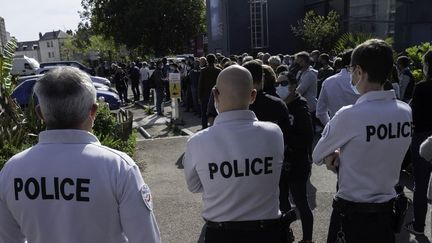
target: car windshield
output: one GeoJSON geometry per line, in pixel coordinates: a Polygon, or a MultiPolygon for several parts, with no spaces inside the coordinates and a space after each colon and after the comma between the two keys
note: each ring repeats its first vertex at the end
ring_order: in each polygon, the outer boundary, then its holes
{"type": "Polygon", "coordinates": [[[38,69],[40,66],[38,62],[34,59],[31,58],[29,59],[28,60],[30,64],[34,69],[38,69]]]}

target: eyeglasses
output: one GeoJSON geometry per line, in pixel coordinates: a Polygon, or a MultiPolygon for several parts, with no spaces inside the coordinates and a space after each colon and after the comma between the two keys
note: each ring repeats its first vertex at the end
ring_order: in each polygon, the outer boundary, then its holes
{"type": "Polygon", "coordinates": [[[346,67],[348,68],[347,69],[349,73],[353,73],[356,68],[358,65],[350,65],[346,67]]]}

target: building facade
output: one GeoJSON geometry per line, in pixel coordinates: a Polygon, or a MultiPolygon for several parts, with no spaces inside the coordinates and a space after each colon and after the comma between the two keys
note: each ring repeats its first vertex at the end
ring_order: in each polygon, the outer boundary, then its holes
{"type": "Polygon", "coordinates": [[[68,34],[60,30],[56,31],[48,32],[43,35],[41,33],[39,34],[40,38],[38,42],[39,42],[39,48],[40,62],[46,62],[61,61],[63,60],[62,55],[62,50],[65,40],[70,37],[69,36],[68,34]]]}
{"type": "Polygon", "coordinates": [[[432,41],[432,15],[430,11],[432,4],[432,0],[306,0],[302,1],[298,0],[207,0],[208,52],[219,52],[225,55],[238,54],[245,52],[253,54],[259,51],[265,51],[273,54],[282,53],[292,53],[302,49],[302,42],[292,34],[290,26],[296,25],[298,20],[302,19],[307,11],[314,11],[318,14],[325,15],[331,10],[335,10],[341,17],[341,32],[356,32],[369,33],[378,38],[393,38],[395,50],[401,51],[409,46],[432,41]]]}
{"type": "Polygon", "coordinates": [[[17,48],[15,54],[16,55],[22,55],[33,58],[39,62],[41,62],[40,54],[39,49],[39,41],[27,41],[25,42],[18,42],[17,44],[17,48]]]}
{"type": "Polygon", "coordinates": [[[399,52],[410,46],[432,41],[432,15],[429,13],[432,8],[432,0],[305,0],[305,10],[313,10],[320,14],[326,14],[331,10],[335,10],[340,14],[343,26],[342,31],[347,32],[355,32],[370,33],[378,38],[386,38],[391,37],[394,41],[394,48],[399,52]]]}
{"type": "Polygon", "coordinates": [[[295,24],[297,20],[302,17],[304,10],[304,6],[302,1],[294,0],[238,0],[234,1],[226,0],[207,0],[206,4],[207,8],[208,44],[208,52],[220,52],[225,55],[246,53],[254,54],[260,51],[275,53],[289,53],[299,48],[300,43],[292,34],[290,30],[290,24],[295,24]]]}

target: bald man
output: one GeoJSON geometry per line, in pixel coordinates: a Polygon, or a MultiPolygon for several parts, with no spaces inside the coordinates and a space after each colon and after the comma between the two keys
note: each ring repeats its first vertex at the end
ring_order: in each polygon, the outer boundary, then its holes
{"type": "Polygon", "coordinates": [[[282,131],[276,124],[258,121],[253,111],[248,110],[249,105],[255,100],[256,91],[253,87],[252,76],[248,70],[238,65],[234,65],[223,70],[219,75],[213,91],[216,108],[219,114],[216,119],[213,126],[197,133],[188,140],[183,162],[186,181],[190,191],[194,193],[202,193],[203,205],[202,216],[206,221],[205,243],[217,242],[282,242],[284,233],[280,217],[278,184],[284,155],[284,147],[282,131]]]}

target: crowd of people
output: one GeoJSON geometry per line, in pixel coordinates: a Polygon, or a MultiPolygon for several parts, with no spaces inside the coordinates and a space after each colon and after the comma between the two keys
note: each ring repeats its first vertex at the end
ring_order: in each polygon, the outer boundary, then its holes
{"type": "MultiPolygon", "coordinates": [[[[189,138],[183,158],[185,179],[189,191],[203,194],[202,216],[206,222],[204,242],[267,242],[282,243],[294,241],[290,224],[300,217],[302,229],[301,243],[313,243],[313,213],[309,205],[306,186],[311,174],[311,164],[324,165],[336,174],[338,179],[329,226],[327,243],[395,242],[395,233],[399,231],[407,205],[399,186],[399,177],[404,158],[411,157],[415,183],[413,221],[405,225],[405,229],[416,235],[424,234],[428,197],[432,198],[430,183],[432,150],[432,119],[429,107],[432,102],[432,50],[423,55],[424,80],[416,83],[410,70],[410,58],[401,55],[394,61],[392,48],[382,40],[371,39],[334,57],[316,50],[310,53],[303,51],[293,55],[248,54],[226,57],[217,53],[198,58],[190,57],[176,63],[165,58],[154,62],[103,65],[104,74],[110,77],[124,104],[130,103],[127,92],[130,84],[134,101],[150,102],[150,88],[155,90],[157,115],[163,115],[163,101],[170,101],[169,73],[180,73],[182,104],[186,112],[192,112],[201,117],[203,129],[189,138]],[[319,134],[320,138],[315,147],[313,141],[319,134]],[[289,194],[296,207],[290,205],[289,194]]],[[[96,92],[88,75],[75,68],[63,67],[48,73],[37,81],[34,91],[39,101],[36,112],[47,125],[47,130],[39,134],[39,144],[12,157],[0,172],[0,242],[98,242],[160,242],[160,232],[153,213],[152,195],[135,162],[126,154],[103,146],[91,132],[96,115],[96,92]]]]}
{"type": "MultiPolygon", "coordinates": [[[[303,231],[302,242],[312,242],[313,216],[307,200],[306,184],[311,172],[310,163],[323,164],[338,174],[338,184],[327,242],[336,242],[343,239],[347,242],[395,242],[394,232],[400,232],[400,226],[394,225],[401,213],[394,218],[394,204],[400,205],[400,201],[395,202],[396,194],[402,194],[398,184],[402,163],[406,160],[412,161],[415,184],[414,197],[414,219],[403,228],[416,235],[423,235],[427,208],[427,191],[432,165],[420,156],[420,145],[427,137],[432,135],[432,119],[426,110],[432,99],[425,94],[432,94],[430,65],[432,51],[427,52],[423,58],[425,81],[416,83],[410,69],[411,61],[407,56],[400,56],[394,61],[392,48],[380,40],[371,40],[352,50],[347,50],[334,57],[316,50],[310,53],[302,51],[294,55],[271,55],[267,53],[259,53],[254,57],[247,54],[225,57],[220,54],[208,54],[205,59],[211,61],[202,69],[197,85],[206,87],[205,94],[200,93],[201,111],[203,129],[216,124],[214,131],[225,136],[219,118],[224,113],[223,121],[231,118],[221,107],[220,92],[218,82],[224,82],[222,73],[233,66],[246,68],[251,74],[253,88],[256,92],[254,99],[247,107],[259,121],[269,121],[278,125],[282,132],[284,143],[284,156],[280,171],[279,190],[279,209],[283,215],[290,215],[292,209],[288,197],[290,193],[297,208],[303,231]],[[314,149],[313,134],[318,135],[322,130],[322,137],[314,149]]],[[[214,140],[211,127],[207,134],[198,134],[189,140],[191,153],[185,156],[186,181],[200,184],[200,190],[192,189],[193,192],[201,192],[207,197],[206,185],[213,183],[204,179],[203,160],[218,161],[220,156],[215,156],[204,147],[207,159],[193,157],[196,149],[192,144],[199,143],[201,147],[207,141],[214,140]]],[[[231,143],[227,145],[209,142],[213,149],[223,154],[228,153],[224,161],[234,160],[228,150],[242,151],[243,156],[249,154],[231,143]]],[[[236,218],[227,211],[229,221],[256,220],[260,218],[236,218]]],[[[219,218],[208,218],[203,214],[210,224],[221,222],[219,218]]],[[[212,235],[216,228],[222,236],[225,227],[212,228],[212,235]]],[[[216,238],[226,240],[233,237],[227,233],[224,238],[216,238]]],[[[266,147],[261,145],[255,145],[250,147],[266,147]]],[[[253,240],[254,236],[248,242],[260,242],[253,240]]],[[[231,134],[230,140],[236,141],[231,134]]],[[[222,198],[231,194],[224,193],[222,198]]],[[[238,135],[241,139],[247,135],[238,135]]]]}

